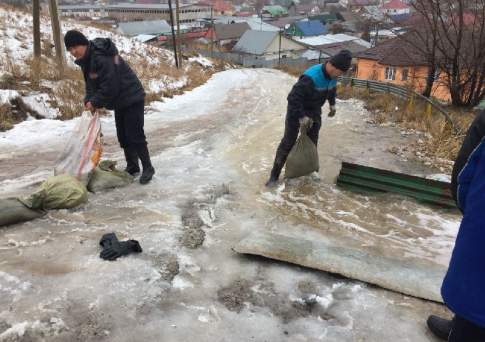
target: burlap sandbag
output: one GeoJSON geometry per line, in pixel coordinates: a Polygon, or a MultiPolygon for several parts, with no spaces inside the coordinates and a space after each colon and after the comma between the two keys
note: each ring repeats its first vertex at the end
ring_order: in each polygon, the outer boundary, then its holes
{"type": "Polygon", "coordinates": [[[9,198],[5,199],[0,199],[0,227],[14,224],[32,220],[44,216],[45,212],[37,210],[33,210],[27,207],[21,202],[15,198],[9,198]]]}
{"type": "Polygon", "coordinates": [[[88,198],[88,193],[86,188],[79,180],[72,176],[68,175],[57,175],[49,178],[44,182],[41,185],[38,191],[27,197],[19,199],[27,206],[32,209],[67,209],[76,207],[87,202],[88,198]]]}
{"type": "Polygon", "coordinates": [[[109,189],[121,187],[126,186],[133,182],[133,177],[125,171],[118,170],[116,167],[116,162],[109,160],[103,160],[99,164],[91,174],[87,189],[92,192],[97,192],[109,189]]]}
{"type": "Polygon", "coordinates": [[[285,173],[285,178],[295,178],[308,175],[319,170],[319,159],[317,147],[307,134],[308,131],[314,123],[310,120],[300,126],[300,134],[295,144],[289,154],[286,162],[285,173]]]}

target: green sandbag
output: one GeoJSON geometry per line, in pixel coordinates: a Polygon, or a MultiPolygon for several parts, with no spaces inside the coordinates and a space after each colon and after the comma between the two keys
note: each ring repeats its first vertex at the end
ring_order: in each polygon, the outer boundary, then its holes
{"type": "Polygon", "coordinates": [[[28,197],[19,199],[27,206],[32,209],[68,209],[76,207],[88,201],[88,193],[86,188],[79,180],[72,176],[68,175],[57,175],[49,178],[42,183],[38,191],[28,197]]]}
{"type": "Polygon", "coordinates": [[[30,209],[23,204],[18,199],[14,198],[9,198],[5,199],[0,199],[0,227],[14,224],[32,220],[40,217],[46,214],[42,211],[34,210],[30,209]]]}
{"type": "Polygon", "coordinates": [[[96,192],[105,190],[115,188],[126,186],[132,183],[134,178],[129,173],[116,169],[116,161],[105,160],[100,162],[96,168],[91,174],[89,182],[87,187],[89,191],[96,192]]]}
{"type": "Polygon", "coordinates": [[[297,141],[290,152],[286,161],[285,174],[285,178],[295,178],[308,175],[319,170],[319,159],[317,147],[312,140],[308,137],[307,132],[313,124],[311,120],[305,124],[302,124],[300,128],[300,133],[297,141]]]}

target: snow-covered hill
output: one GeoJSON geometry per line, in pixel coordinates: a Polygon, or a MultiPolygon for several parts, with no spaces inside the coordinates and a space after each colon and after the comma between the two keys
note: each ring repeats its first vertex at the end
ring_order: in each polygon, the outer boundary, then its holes
{"type": "MultiPolygon", "coordinates": [[[[32,56],[33,52],[32,14],[10,6],[0,4],[0,130],[5,130],[13,127],[13,125],[27,118],[69,119],[79,115],[82,110],[82,99],[84,95],[84,84],[81,73],[71,56],[66,54],[67,68],[61,80],[55,62],[52,34],[49,17],[41,17],[42,60],[39,73],[35,73],[32,56]],[[38,83],[34,75],[38,76],[38,83]]],[[[185,60],[183,69],[178,70],[174,64],[173,53],[169,50],[146,44],[110,31],[88,26],[72,20],[63,20],[62,25],[63,33],[73,28],[82,32],[90,39],[98,37],[109,37],[115,42],[122,57],[134,68],[145,87],[148,102],[172,95],[199,85],[209,78],[216,69],[213,62],[200,56],[193,56],[185,60]]]]}

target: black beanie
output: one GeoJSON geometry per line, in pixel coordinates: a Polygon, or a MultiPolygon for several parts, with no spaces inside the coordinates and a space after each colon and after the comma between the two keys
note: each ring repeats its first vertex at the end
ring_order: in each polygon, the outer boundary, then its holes
{"type": "Polygon", "coordinates": [[[341,50],[338,54],[331,57],[330,62],[333,66],[340,70],[344,72],[347,72],[351,66],[352,56],[351,52],[348,50],[341,50]]]}
{"type": "Polygon", "coordinates": [[[78,46],[81,45],[89,45],[89,42],[85,35],[80,32],[76,30],[70,30],[65,34],[64,39],[65,46],[67,50],[72,47],[78,46]]]}

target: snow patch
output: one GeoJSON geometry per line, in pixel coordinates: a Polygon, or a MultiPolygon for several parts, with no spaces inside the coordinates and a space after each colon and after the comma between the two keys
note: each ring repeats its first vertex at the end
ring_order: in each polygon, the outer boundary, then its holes
{"type": "Polygon", "coordinates": [[[11,101],[16,99],[16,98],[20,97],[20,95],[17,91],[13,90],[8,90],[0,89],[0,106],[3,105],[11,105],[11,101]]]}
{"type": "Polygon", "coordinates": [[[213,67],[214,64],[208,59],[204,57],[199,55],[200,56],[194,57],[189,58],[189,61],[192,62],[197,63],[204,67],[213,67]]]}
{"type": "Polygon", "coordinates": [[[48,94],[42,93],[41,94],[37,94],[26,96],[22,98],[24,103],[33,111],[40,116],[47,119],[54,119],[60,116],[60,111],[56,108],[52,108],[50,104],[49,105],[50,98],[48,94]]]}
{"type": "Polygon", "coordinates": [[[436,174],[428,175],[426,178],[433,180],[435,180],[445,182],[451,182],[451,176],[447,174],[445,174],[439,173],[441,174],[436,174]]]}

